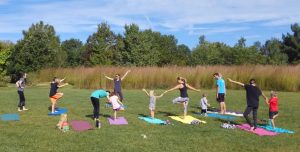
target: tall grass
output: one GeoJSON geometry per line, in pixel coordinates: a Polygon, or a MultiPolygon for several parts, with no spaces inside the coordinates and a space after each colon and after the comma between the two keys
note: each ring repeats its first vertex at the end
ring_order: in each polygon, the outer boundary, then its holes
{"type": "MultiPolygon", "coordinates": [[[[300,91],[300,66],[275,66],[267,65],[269,66],[255,65],[244,65],[242,66],[208,66],[186,67],[178,67],[174,66],[166,67],[95,67],[89,68],[85,67],[69,68],[57,68],[45,69],[31,74],[31,81],[35,83],[35,84],[43,82],[50,82],[54,76],[61,77],[61,78],[66,77],[68,82],[78,88],[94,89],[99,88],[113,89],[113,82],[103,77],[106,75],[112,77],[116,74],[121,74],[121,77],[129,68],[131,71],[122,83],[123,88],[129,89],[152,88],[157,88],[164,89],[176,85],[176,76],[186,77],[189,84],[198,88],[214,88],[214,80],[212,76],[213,73],[218,72],[222,73],[224,78],[231,78],[248,84],[249,79],[254,78],[257,80],[257,84],[263,89],[268,90],[293,91],[300,91]]],[[[235,89],[240,88],[237,86],[227,82],[227,88],[235,89]]]]}

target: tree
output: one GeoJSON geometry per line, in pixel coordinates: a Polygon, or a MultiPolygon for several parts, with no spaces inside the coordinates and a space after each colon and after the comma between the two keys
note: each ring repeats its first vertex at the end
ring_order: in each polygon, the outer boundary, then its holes
{"type": "Polygon", "coordinates": [[[83,43],[78,39],[77,39],[71,38],[73,39],[66,40],[62,42],[61,46],[62,50],[66,52],[67,54],[66,62],[66,66],[70,66],[72,67],[79,66],[81,63],[81,54],[83,50],[83,43]]]}
{"type": "Polygon", "coordinates": [[[299,25],[297,23],[292,25],[291,24],[291,29],[293,33],[293,34],[286,33],[288,34],[282,36],[283,42],[283,52],[285,52],[287,54],[288,58],[288,62],[293,64],[298,63],[300,63],[300,29],[299,25]]]}
{"type": "Polygon", "coordinates": [[[190,65],[192,64],[191,61],[191,51],[188,46],[187,46],[183,44],[177,46],[176,50],[173,55],[174,55],[174,58],[172,59],[172,63],[170,64],[174,65],[178,65],[182,66],[186,65],[190,65]]]}
{"type": "Polygon", "coordinates": [[[13,46],[14,46],[12,42],[6,41],[0,41],[0,86],[4,86],[7,81],[8,83],[8,79],[6,78],[7,72],[7,64],[8,60],[11,55],[11,50],[12,52],[13,46]]]}
{"type": "Polygon", "coordinates": [[[23,38],[17,42],[12,52],[11,58],[9,60],[9,65],[8,69],[10,74],[16,74],[20,72],[27,72],[36,71],[48,67],[55,67],[63,65],[64,60],[67,54],[61,50],[59,37],[56,34],[53,26],[44,23],[41,21],[38,23],[32,24],[28,31],[23,31],[23,38]]]}
{"type": "Polygon", "coordinates": [[[86,49],[83,55],[85,65],[110,65],[114,62],[112,61],[113,55],[113,49],[117,44],[117,38],[115,34],[110,30],[110,26],[106,23],[100,23],[102,24],[98,25],[97,32],[92,34],[88,39],[86,45],[86,49]]]}
{"type": "Polygon", "coordinates": [[[282,44],[278,39],[272,38],[271,40],[267,40],[265,43],[265,44],[262,49],[263,56],[264,55],[265,55],[267,59],[267,64],[274,64],[276,65],[287,64],[288,60],[288,56],[283,52],[281,48],[282,48],[282,44]]]}

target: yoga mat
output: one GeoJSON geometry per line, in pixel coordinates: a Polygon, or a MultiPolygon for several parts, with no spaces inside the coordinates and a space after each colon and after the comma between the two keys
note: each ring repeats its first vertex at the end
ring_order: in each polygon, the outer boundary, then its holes
{"type": "Polygon", "coordinates": [[[224,115],[216,113],[208,113],[207,116],[210,117],[221,119],[229,120],[233,120],[237,118],[236,116],[224,115]]]}
{"type": "Polygon", "coordinates": [[[272,126],[268,125],[263,126],[263,125],[258,126],[265,129],[266,129],[266,130],[278,133],[285,133],[292,134],[295,132],[290,130],[289,130],[281,128],[276,128],[278,127],[273,128],[272,126]]]}
{"type": "MultiPolygon", "coordinates": [[[[234,116],[243,117],[243,114],[232,112],[227,112],[224,114],[234,116]]],[[[207,113],[217,114],[220,112],[207,111],[207,113]]]]}
{"type": "Polygon", "coordinates": [[[71,121],[70,124],[71,125],[73,130],[78,132],[90,130],[92,129],[92,127],[90,123],[86,121],[71,121]]]}
{"type": "Polygon", "coordinates": [[[55,116],[67,113],[69,111],[67,109],[63,108],[57,108],[56,111],[58,112],[53,113],[49,112],[48,115],[51,116],[55,116]]]}
{"type": "Polygon", "coordinates": [[[163,124],[166,122],[164,121],[156,118],[146,117],[138,117],[138,118],[147,122],[147,123],[156,124],[163,124]]]}
{"type": "Polygon", "coordinates": [[[107,118],[111,126],[112,125],[127,125],[128,124],[127,120],[123,117],[117,117],[117,119],[115,120],[112,118],[107,118]]]}
{"type": "Polygon", "coordinates": [[[253,132],[251,131],[250,130],[250,126],[247,124],[243,124],[239,125],[236,125],[236,127],[242,130],[248,131],[248,132],[256,134],[260,136],[274,136],[279,134],[277,133],[266,130],[262,128],[259,128],[259,127],[254,130],[253,132]]]}
{"type": "Polygon", "coordinates": [[[171,118],[177,121],[187,124],[192,124],[190,123],[194,120],[200,121],[202,123],[206,123],[206,121],[203,121],[193,117],[189,115],[184,118],[186,119],[182,119],[182,116],[178,117],[180,116],[168,116],[171,118]]]}
{"type": "Polygon", "coordinates": [[[2,115],[1,116],[1,120],[4,121],[19,121],[20,119],[19,114],[4,114],[2,115]]]}

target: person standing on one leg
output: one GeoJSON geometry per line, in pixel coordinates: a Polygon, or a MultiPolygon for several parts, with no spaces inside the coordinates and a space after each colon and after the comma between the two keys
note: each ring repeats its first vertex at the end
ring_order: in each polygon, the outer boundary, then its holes
{"type": "Polygon", "coordinates": [[[216,80],[216,99],[219,103],[220,107],[220,112],[221,114],[225,114],[226,112],[225,96],[226,92],[225,82],[223,78],[222,78],[220,73],[214,73],[214,75],[213,75],[216,80]]]}
{"type": "Polygon", "coordinates": [[[29,110],[25,108],[25,99],[24,92],[25,86],[27,75],[26,73],[22,73],[21,76],[21,78],[16,82],[17,90],[19,97],[18,111],[24,111],[29,110]]]}
{"type": "Polygon", "coordinates": [[[250,131],[254,131],[257,127],[257,112],[259,105],[259,96],[261,96],[262,95],[265,99],[266,103],[268,99],[259,88],[259,87],[256,86],[256,82],[255,79],[252,79],[248,82],[251,84],[246,84],[236,81],[234,81],[229,78],[228,79],[230,82],[244,87],[246,91],[247,106],[243,114],[247,122],[250,126],[250,131]],[[253,124],[250,120],[248,115],[251,113],[252,110],[253,116],[253,124]]]}
{"type": "Polygon", "coordinates": [[[123,95],[121,89],[122,88],[121,85],[122,80],[125,78],[130,71],[129,69],[124,75],[121,79],[120,76],[120,74],[116,74],[115,77],[116,78],[113,78],[106,76],[105,77],[110,80],[114,81],[114,91],[119,97],[121,102],[123,102],[123,95]]]}
{"type": "Polygon", "coordinates": [[[63,79],[61,80],[55,77],[54,77],[52,82],[50,84],[50,90],[49,97],[52,105],[51,106],[51,113],[55,113],[56,112],[55,110],[57,102],[61,97],[63,97],[64,94],[59,92],[57,92],[58,88],[64,87],[65,86],[69,84],[67,83],[66,83],[62,85],[59,84],[61,83],[66,79],[63,79]]]}

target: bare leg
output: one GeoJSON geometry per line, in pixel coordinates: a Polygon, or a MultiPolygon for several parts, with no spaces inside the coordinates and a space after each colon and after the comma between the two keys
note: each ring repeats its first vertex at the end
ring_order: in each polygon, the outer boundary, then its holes
{"type": "Polygon", "coordinates": [[[150,110],[150,114],[153,120],[154,116],[154,110],[150,110]]]}
{"type": "Polygon", "coordinates": [[[58,100],[51,98],[50,99],[52,104],[51,107],[51,112],[54,113],[55,112],[55,108],[56,102],[58,100]]]}
{"type": "Polygon", "coordinates": [[[185,120],[185,118],[187,114],[187,110],[188,102],[183,102],[184,110],[183,120],[184,118],[185,120]]]}
{"type": "Polygon", "coordinates": [[[118,119],[117,118],[117,111],[115,109],[114,114],[114,120],[118,119]]]}

